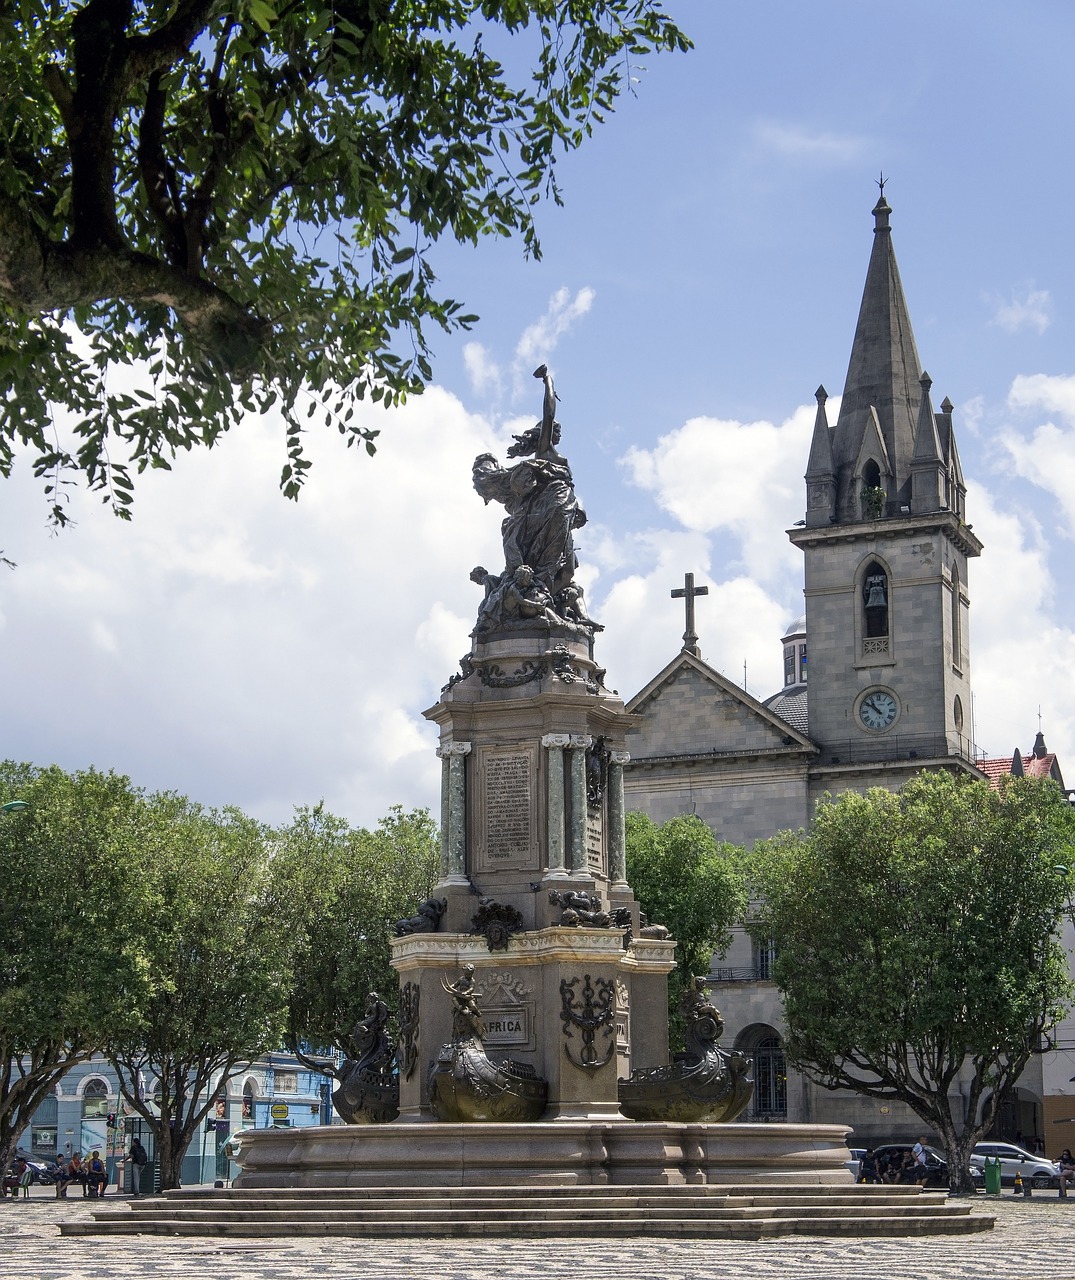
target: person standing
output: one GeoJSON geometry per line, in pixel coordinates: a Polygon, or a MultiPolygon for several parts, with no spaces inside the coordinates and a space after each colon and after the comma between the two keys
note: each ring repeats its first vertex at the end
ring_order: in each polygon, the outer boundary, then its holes
{"type": "Polygon", "coordinates": [[[138,1138],[133,1137],[128,1158],[132,1166],[132,1196],[141,1197],[141,1185],[142,1169],[148,1162],[148,1154],[145,1148],[138,1138]]]}

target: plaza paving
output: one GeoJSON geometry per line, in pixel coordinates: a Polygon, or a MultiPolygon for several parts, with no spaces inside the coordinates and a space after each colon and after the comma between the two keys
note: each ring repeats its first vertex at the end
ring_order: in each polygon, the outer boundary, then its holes
{"type": "MultiPolygon", "coordinates": [[[[514,1280],[578,1280],[579,1275],[637,1280],[716,1280],[778,1277],[782,1280],[878,1280],[938,1280],[947,1277],[1001,1280],[1047,1275],[1049,1280],[1075,1280],[1075,1197],[1059,1203],[1055,1196],[979,1198],[975,1211],[996,1214],[996,1230],[965,1237],[830,1240],[800,1237],[758,1242],[628,1240],[612,1242],[567,1238],[558,1244],[519,1237],[478,1241],[431,1240],[375,1241],[296,1238],[269,1242],[206,1239],[116,1238],[61,1238],[56,1223],[81,1217],[99,1204],[80,1198],[57,1201],[51,1189],[35,1188],[29,1202],[9,1200],[0,1203],[0,1273],[31,1280],[93,1280],[97,1278],[240,1277],[244,1280],[312,1280],[326,1277],[371,1280],[483,1280],[487,1277],[510,1277],[514,1280]]],[[[114,1208],[123,1197],[107,1200],[114,1208]]]]}

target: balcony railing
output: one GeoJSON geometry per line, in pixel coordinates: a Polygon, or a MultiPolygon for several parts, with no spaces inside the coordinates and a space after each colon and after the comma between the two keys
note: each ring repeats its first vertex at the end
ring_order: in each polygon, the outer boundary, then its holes
{"type": "Polygon", "coordinates": [[[757,967],[747,968],[729,968],[723,967],[711,969],[709,976],[710,982],[715,983],[745,982],[752,981],[769,981],[769,972],[757,967]]]}

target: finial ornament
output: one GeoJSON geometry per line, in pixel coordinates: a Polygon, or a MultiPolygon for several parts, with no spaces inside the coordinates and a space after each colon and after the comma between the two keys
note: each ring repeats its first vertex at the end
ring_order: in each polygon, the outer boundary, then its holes
{"type": "Polygon", "coordinates": [[[884,187],[887,180],[884,177],[882,169],[880,172],[880,177],[878,181],[879,190],[882,198],[884,197],[884,187]]]}

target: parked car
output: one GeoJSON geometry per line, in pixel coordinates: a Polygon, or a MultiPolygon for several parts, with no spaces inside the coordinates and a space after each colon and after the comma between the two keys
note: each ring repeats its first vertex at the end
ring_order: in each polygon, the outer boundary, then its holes
{"type": "Polygon", "coordinates": [[[849,1158],[843,1163],[849,1171],[857,1182],[860,1169],[860,1162],[865,1153],[866,1149],[862,1148],[849,1148],[849,1158]]]}
{"type": "Polygon", "coordinates": [[[976,1144],[970,1158],[972,1166],[982,1169],[987,1157],[1000,1159],[1002,1184],[1011,1185],[1018,1171],[1025,1181],[1029,1176],[1032,1187],[1040,1189],[1054,1188],[1058,1186],[1058,1167],[1042,1155],[1035,1155],[1016,1145],[1002,1142],[981,1142],[976,1144]]]}
{"type": "MultiPolygon", "coordinates": [[[[949,1169],[944,1154],[934,1147],[926,1146],[928,1176],[925,1186],[932,1188],[947,1188],[949,1184],[949,1169]]],[[[901,1162],[907,1153],[912,1152],[914,1143],[889,1144],[875,1148],[875,1155],[880,1169],[882,1160],[889,1163],[894,1156],[901,1162]]],[[[971,1177],[976,1189],[984,1188],[984,1176],[981,1166],[976,1167],[972,1162],[970,1170],[971,1177]]]]}

